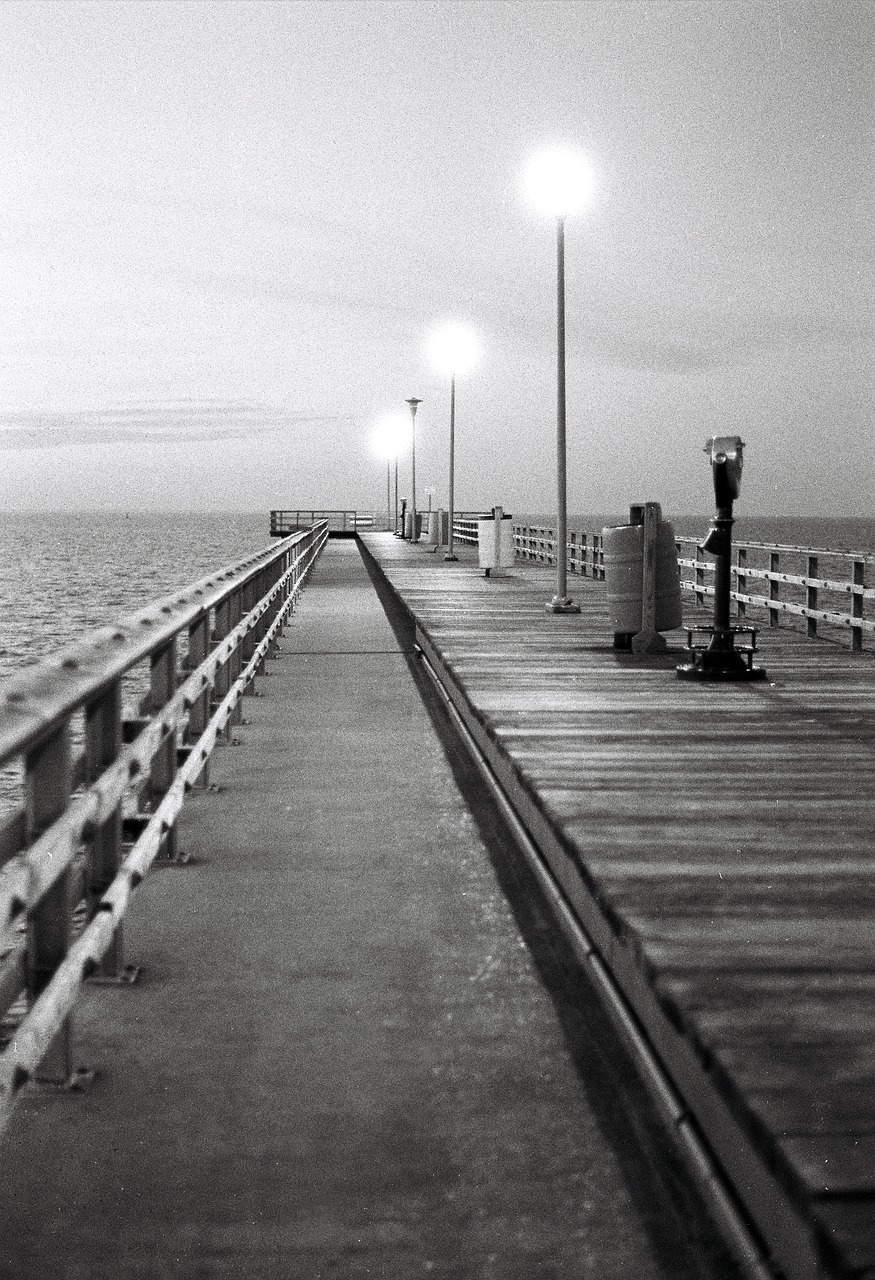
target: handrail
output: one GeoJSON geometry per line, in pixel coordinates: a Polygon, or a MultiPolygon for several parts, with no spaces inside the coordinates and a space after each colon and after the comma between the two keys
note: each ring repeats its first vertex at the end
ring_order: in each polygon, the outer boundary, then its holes
{"type": "MultiPolygon", "coordinates": [[[[863,649],[863,635],[875,633],[875,620],[865,617],[865,602],[875,599],[875,589],[867,585],[866,575],[875,558],[871,553],[839,551],[830,549],[768,544],[750,541],[735,543],[731,575],[735,586],[730,592],[730,598],[735,601],[739,617],[747,617],[749,609],[765,616],[771,628],[780,627],[781,615],[805,619],[807,636],[817,636],[819,623],[851,633],[851,649],[857,653],[863,649]],[[821,561],[828,561],[838,572],[850,570],[850,577],[842,579],[831,572],[825,577],[821,571],[821,561]],[[768,595],[751,593],[747,588],[749,580],[768,584],[768,595]],[[768,562],[761,565],[752,562],[751,556],[768,562]],[[781,593],[782,586],[789,589],[789,597],[781,593]]],[[[706,580],[714,571],[713,561],[705,560],[701,540],[688,536],[678,536],[676,540],[681,570],[693,570],[693,578],[681,578],[681,589],[692,594],[699,605],[714,594],[713,583],[706,580]]]]}
{"type": "MultiPolygon", "coordinates": [[[[734,587],[730,592],[740,618],[748,618],[750,610],[763,616],[770,627],[780,627],[781,617],[804,619],[807,636],[818,636],[818,623],[850,633],[852,651],[862,651],[864,635],[875,634],[875,619],[866,616],[866,603],[875,599],[875,587],[868,584],[867,573],[875,563],[875,553],[838,550],[744,540],[734,543],[734,562],[730,568],[734,587]],[[768,595],[750,591],[747,584],[757,582],[768,584],[768,595]],[[826,561],[829,571],[822,571],[826,561]]],[[[713,594],[714,559],[706,559],[701,539],[687,535],[675,536],[680,570],[692,571],[693,577],[681,575],[680,588],[700,605],[713,594]]],[[[582,531],[570,534],[567,550],[569,570],[600,579],[605,577],[602,533],[582,531]]],[[[555,564],[555,533],[552,527],[513,525],[516,557],[545,564],[555,564]]]]}
{"type": "Polygon", "coordinates": [[[378,521],[372,511],[361,511],[354,509],[328,509],[300,508],[271,510],[270,529],[271,536],[284,536],[325,521],[331,531],[348,532],[353,533],[359,529],[373,529],[378,521]]]}
{"type": "Polygon", "coordinates": [[[71,1013],[83,981],[94,974],[116,982],[124,979],[122,921],[131,895],[157,856],[175,857],[175,822],[188,790],[205,775],[210,752],[239,718],[239,702],[266,660],[329,534],[325,522],[241,561],[109,627],[101,628],[48,662],[18,674],[0,701],[0,766],[20,758],[24,765],[23,802],[0,832],[0,1016],[7,1021],[24,996],[27,1007],[0,1059],[0,1128],[5,1122],[22,1084],[37,1076],[63,1084],[72,1081],[71,1013]],[[141,662],[149,662],[149,691],[134,718],[124,719],[122,679],[141,662]],[[84,724],[84,751],[74,761],[72,723],[80,714],[84,724]]]}
{"type": "MultiPolygon", "coordinates": [[[[567,553],[567,566],[570,572],[600,580],[604,579],[604,561],[603,538],[601,532],[578,531],[568,534],[567,553]]],[[[556,535],[554,529],[544,526],[513,524],[513,538],[515,553],[518,558],[544,564],[555,564],[556,535]]]]}
{"type": "Polygon", "coordinates": [[[478,520],[492,517],[490,512],[470,512],[466,511],[454,513],[453,532],[454,539],[464,544],[478,546],[478,520]]]}

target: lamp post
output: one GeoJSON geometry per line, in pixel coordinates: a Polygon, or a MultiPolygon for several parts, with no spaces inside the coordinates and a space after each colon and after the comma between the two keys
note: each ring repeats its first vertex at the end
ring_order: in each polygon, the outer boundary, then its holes
{"type": "Polygon", "coordinates": [[[392,528],[391,485],[391,465],[394,460],[394,525],[396,536],[398,529],[398,457],[404,446],[408,430],[405,417],[400,413],[384,417],[378,424],[374,440],[374,447],[379,456],[385,458],[387,465],[387,528],[392,528]]]}
{"type": "Polygon", "coordinates": [[[412,485],[411,502],[412,512],[411,535],[410,541],[414,543],[418,542],[417,514],[416,503],[416,468],[415,445],[415,423],[417,407],[422,401],[417,398],[413,397],[406,400],[410,408],[411,417],[412,465],[412,485]]]}
{"type": "Polygon", "coordinates": [[[439,370],[450,375],[449,488],[448,535],[448,548],[445,561],[457,561],[454,552],[454,463],[455,441],[455,404],[456,376],[469,368],[476,358],[479,351],[479,342],[476,334],[469,328],[462,324],[451,322],[443,325],[435,331],[429,345],[432,361],[439,370]]]}
{"type": "Polygon", "coordinates": [[[565,222],[567,217],[581,208],[592,192],[594,184],[592,173],[583,158],[576,152],[562,147],[552,147],[537,154],[529,164],[526,174],[526,186],[529,197],[539,211],[556,218],[557,238],[557,542],[556,552],[557,576],[556,594],[545,608],[551,613],[578,613],[581,607],[569,598],[567,590],[567,491],[566,468],[566,369],[565,346],[565,222]]]}

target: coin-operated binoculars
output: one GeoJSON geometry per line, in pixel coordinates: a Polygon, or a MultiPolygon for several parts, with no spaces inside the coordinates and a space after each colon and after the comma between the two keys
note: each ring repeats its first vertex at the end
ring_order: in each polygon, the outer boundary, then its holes
{"type": "Polygon", "coordinates": [[[762,680],[766,674],[764,669],[753,665],[753,656],[756,651],[756,627],[730,625],[732,527],[734,523],[733,504],[740,494],[744,443],[739,436],[712,437],[704,449],[710,455],[717,511],[701,549],[715,557],[714,626],[688,629],[688,647],[692,661],[677,668],[678,678],[712,681],[762,680]],[[695,643],[695,636],[708,637],[707,642],[695,643]],[[736,642],[746,636],[746,645],[736,642]]]}

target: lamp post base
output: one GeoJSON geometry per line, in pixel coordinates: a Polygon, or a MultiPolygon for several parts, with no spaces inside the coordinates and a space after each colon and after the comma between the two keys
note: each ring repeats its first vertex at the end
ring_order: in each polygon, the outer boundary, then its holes
{"type": "Polygon", "coordinates": [[[458,562],[458,557],[454,554],[447,554],[443,557],[445,562],[458,562]]]}
{"type": "Polygon", "coordinates": [[[580,605],[568,597],[555,596],[553,599],[545,604],[545,610],[550,613],[561,614],[579,614],[581,611],[580,605]]]}

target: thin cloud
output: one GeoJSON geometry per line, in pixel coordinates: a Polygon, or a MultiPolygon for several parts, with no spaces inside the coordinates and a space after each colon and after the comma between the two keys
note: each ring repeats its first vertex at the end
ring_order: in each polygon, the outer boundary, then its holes
{"type": "Polygon", "coordinates": [[[297,425],[316,423],[341,423],[353,420],[353,415],[327,415],[294,413],[285,409],[251,403],[202,400],[177,400],[123,405],[75,412],[61,411],[26,411],[0,412],[0,450],[54,448],[80,444],[157,443],[169,445],[203,441],[215,441],[269,434],[297,425]]]}

